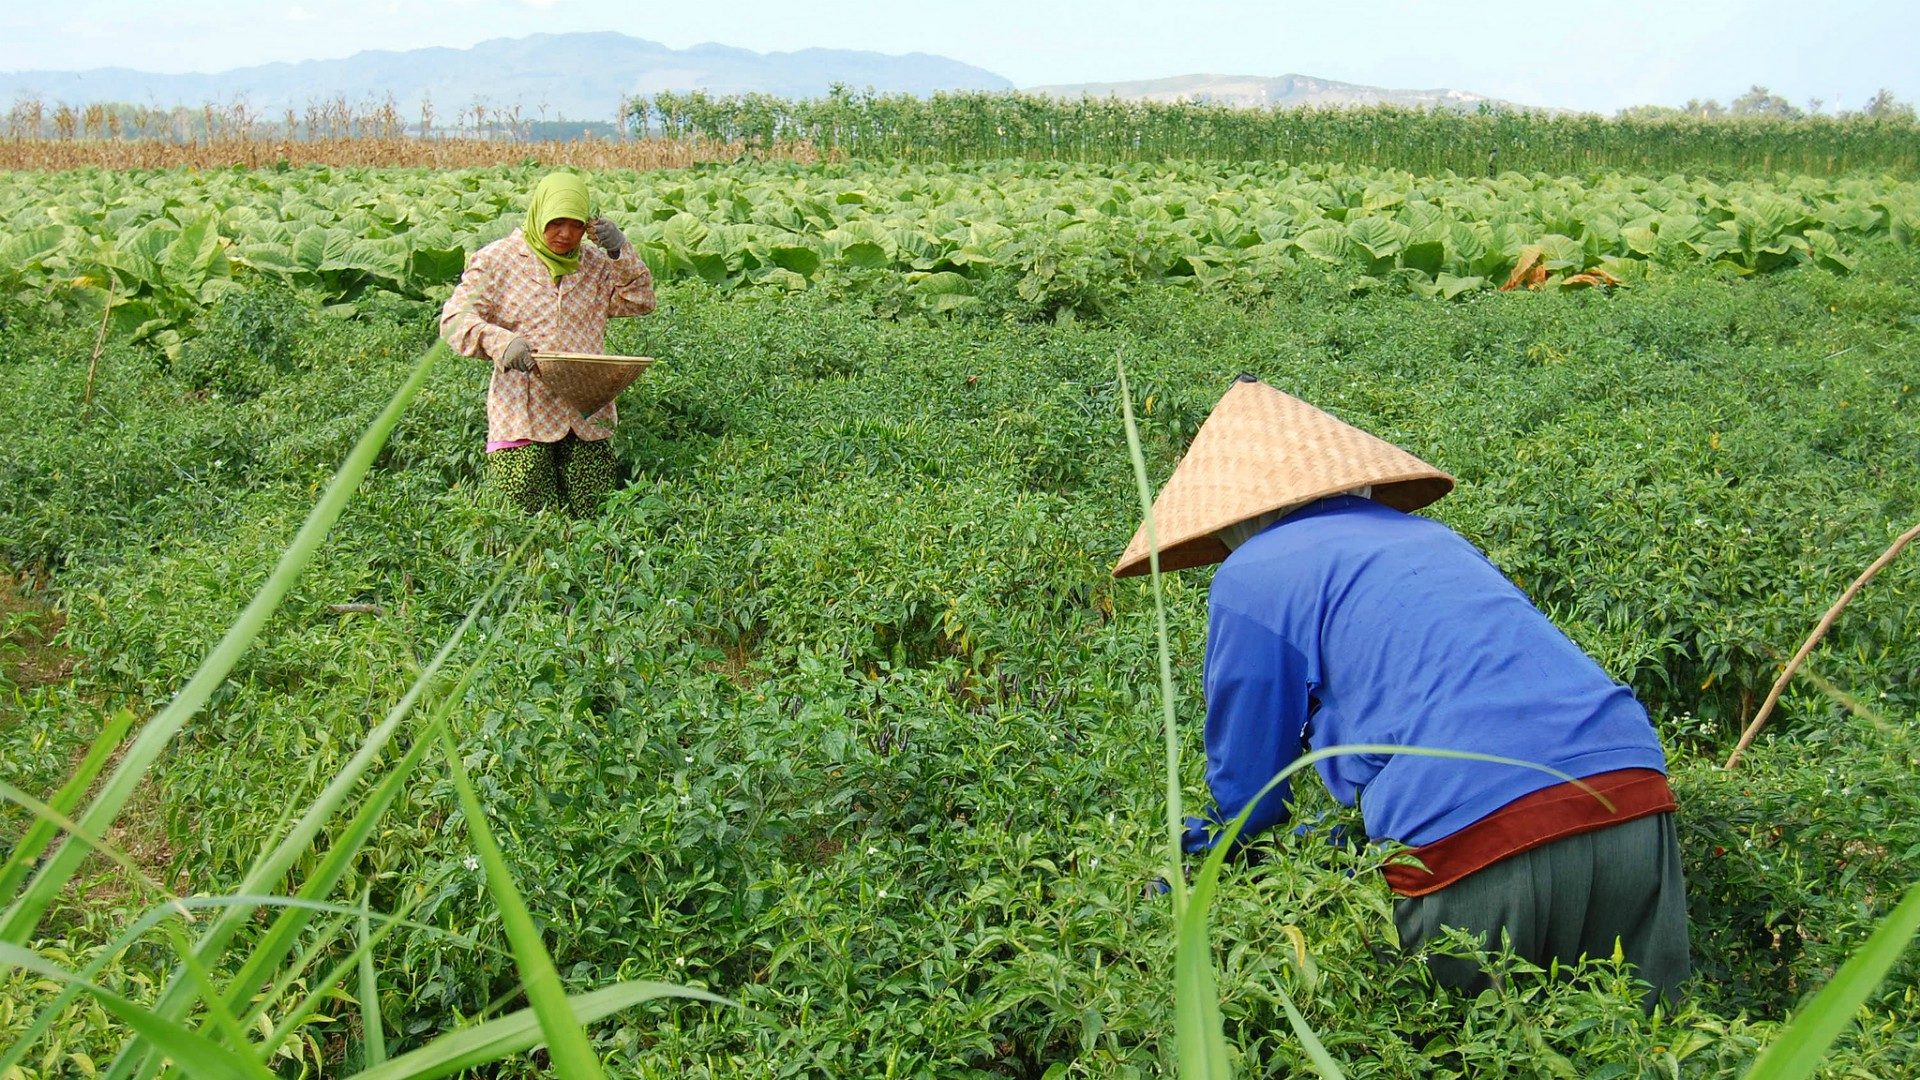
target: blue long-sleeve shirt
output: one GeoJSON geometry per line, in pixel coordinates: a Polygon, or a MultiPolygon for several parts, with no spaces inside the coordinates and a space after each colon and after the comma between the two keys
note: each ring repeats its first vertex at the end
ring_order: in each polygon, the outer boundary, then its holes
{"type": "MultiPolygon", "coordinates": [[[[1207,779],[1217,805],[1211,820],[1227,821],[1303,749],[1365,743],[1467,750],[1537,763],[1579,778],[1626,767],[1665,770],[1664,758],[1644,708],[1560,631],[1472,545],[1444,525],[1353,496],[1335,496],[1300,509],[1248,540],[1221,565],[1211,585],[1205,666],[1207,779]]],[[[1344,805],[1358,804],[1369,836],[1418,846],[1441,839],[1519,797],[1562,781],[1535,769],[1450,758],[1373,754],[1335,756],[1316,766],[1332,796],[1344,805]]],[[[1243,834],[1250,837],[1286,819],[1290,790],[1284,782],[1256,805],[1243,834]]],[[[1189,850],[1207,847],[1204,829],[1189,832],[1189,850]]]]}

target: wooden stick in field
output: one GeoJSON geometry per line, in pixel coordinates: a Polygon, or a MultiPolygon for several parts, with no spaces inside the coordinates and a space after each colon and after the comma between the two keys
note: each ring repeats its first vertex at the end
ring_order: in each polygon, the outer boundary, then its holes
{"type": "Polygon", "coordinates": [[[1791,678],[1831,627],[1839,615],[1863,586],[1920,534],[1920,523],[1903,534],[1850,585],[1822,618],[1811,635],[1785,667],[1753,721],[1748,725],[1724,766],[1729,771],[1736,766],[1742,754],[1753,742],[1791,678]]]}
{"type": "Polygon", "coordinates": [[[98,363],[102,353],[109,324],[109,319],[117,298],[117,281],[109,272],[109,288],[100,326],[92,351],[83,396],[83,413],[90,414],[94,383],[98,363]]]}

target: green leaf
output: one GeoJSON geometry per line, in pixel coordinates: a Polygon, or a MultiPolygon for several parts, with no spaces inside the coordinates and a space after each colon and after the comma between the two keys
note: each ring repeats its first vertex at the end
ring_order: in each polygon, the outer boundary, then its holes
{"type": "Polygon", "coordinates": [[[801,245],[775,245],[770,250],[770,256],[774,265],[807,278],[815,276],[822,268],[822,259],[819,252],[812,247],[801,245]]]}
{"type": "Polygon", "coordinates": [[[410,252],[407,274],[409,283],[416,286],[457,282],[465,268],[465,252],[460,248],[413,247],[410,252]]]}
{"type": "Polygon", "coordinates": [[[192,289],[211,275],[225,270],[225,262],[215,220],[211,215],[202,215],[188,223],[167,247],[162,260],[164,272],[169,283],[177,288],[192,289]]]}
{"type": "Polygon", "coordinates": [[[864,241],[849,245],[840,250],[839,259],[842,264],[855,269],[882,269],[892,264],[884,248],[876,243],[864,241]]]}
{"type": "Polygon", "coordinates": [[[60,225],[44,225],[0,237],[0,275],[18,275],[24,270],[43,268],[49,258],[70,244],[68,228],[60,225]]]}
{"type": "Polygon", "coordinates": [[[1582,242],[1561,234],[1550,233],[1541,237],[1537,242],[1542,252],[1542,261],[1549,271],[1578,271],[1585,268],[1587,263],[1587,252],[1582,242]]]}
{"type": "Polygon", "coordinates": [[[973,282],[960,274],[948,271],[911,275],[907,292],[918,299],[925,309],[934,313],[946,313],[977,303],[973,282]]]}
{"type": "Polygon", "coordinates": [[[1400,262],[1401,266],[1418,271],[1430,279],[1438,276],[1446,260],[1445,244],[1437,239],[1408,245],[1400,254],[1400,262]]]}
{"type": "Polygon", "coordinates": [[[1350,221],[1346,229],[1351,240],[1375,259],[1386,259],[1398,254],[1403,248],[1411,232],[1406,227],[1386,217],[1371,216],[1350,221]]]}
{"type": "Polygon", "coordinates": [[[372,934],[369,917],[370,884],[363,886],[361,901],[362,910],[358,922],[358,939],[362,950],[358,965],[359,982],[358,999],[362,1021],[364,1059],[370,1066],[378,1066],[386,1060],[385,1032],[380,1007],[380,999],[377,974],[369,944],[372,934]]]}
{"type": "MultiPolygon", "coordinates": [[[[68,780],[47,804],[49,810],[61,815],[68,814],[87,790],[132,726],[134,716],[129,710],[122,708],[108,718],[94,739],[87,753],[68,780]]],[[[13,896],[28,876],[34,863],[58,832],[60,826],[55,821],[36,815],[33,823],[19,841],[0,871],[0,897],[13,896]]]]}
{"type": "Polygon", "coordinates": [[[1324,226],[1302,232],[1294,241],[1297,247],[1308,256],[1330,263],[1341,263],[1347,261],[1355,250],[1353,242],[1343,228],[1324,226]]]}
{"type": "Polygon", "coordinates": [[[319,227],[311,227],[296,235],[290,253],[293,262],[304,270],[315,274],[332,265],[345,255],[352,238],[345,233],[319,227]]]}
{"type": "Polygon", "coordinates": [[[686,263],[695,274],[708,283],[717,285],[727,282],[731,276],[726,257],[722,254],[711,252],[693,252],[685,256],[686,263]]]}
{"type": "Polygon", "coordinates": [[[1852,273],[1856,260],[1844,253],[1837,238],[1825,231],[1816,229],[1807,231],[1806,238],[1813,261],[1822,268],[1835,273],[1843,274],[1852,273]]]}
{"type": "MultiPolygon", "coordinates": [[[[542,1042],[542,1025],[532,1009],[528,1008],[436,1038],[420,1048],[353,1075],[352,1080],[432,1080],[484,1065],[532,1048],[542,1042]]],[[[576,1026],[590,1023],[645,1001],[666,997],[684,998],[738,1007],[734,1001],[702,991],[657,982],[628,981],[565,999],[571,1022],[576,1026]]]]}

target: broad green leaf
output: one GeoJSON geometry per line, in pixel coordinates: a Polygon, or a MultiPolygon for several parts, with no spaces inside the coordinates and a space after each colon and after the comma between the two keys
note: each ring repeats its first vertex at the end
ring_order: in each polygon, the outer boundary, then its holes
{"type": "Polygon", "coordinates": [[[1348,222],[1347,233],[1351,240],[1375,259],[1387,259],[1399,253],[1403,248],[1410,233],[1406,227],[1386,217],[1370,216],[1348,222]]]}
{"type": "Polygon", "coordinates": [[[801,274],[776,266],[769,266],[754,270],[747,276],[754,285],[766,285],[784,289],[788,291],[803,291],[808,287],[809,279],[801,274]]]}
{"type": "Polygon", "coordinates": [[[684,256],[686,265],[699,277],[710,284],[723,284],[731,278],[731,272],[724,254],[712,252],[690,252],[684,256]]]}
{"type": "Polygon", "coordinates": [[[1807,232],[1806,236],[1810,254],[1816,264],[1829,271],[1842,274],[1851,273],[1856,263],[1852,257],[1844,253],[1837,238],[1831,234],[1822,230],[1814,229],[1807,232]]]}
{"type": "Polygon", "coordinates": [[[1577,271],[1585,268],[1587,261],[1587,252],[1582,242],[1561,234],[1546,234],[1537,241],[1542,253],[1544,265],[1551,271],[1577,271]]]}
{"type": "Polygon", "coordinates": [[[465,252],[459,247],[440,248],[415,246],[410,253],[407,276],[410,283],[415,285],[457,282],[465,267],[465,252]]]}
{"type": "Polygon", "coordinates": [[[911,276],[908,292],[915,297],[926,310],[936,313],[946,313],[977,303],[973,282],[958,273],[944,271],[911,276]]]}
{"type": "Polygon", "coordinates": [[[1303,253],[1325,262],[1338,263],[1348,261],[1355,249],[1353,243],[1344,229],[1332,225],[1304,231],[1295,239],[1295,243],[1303,253]]]}
{"type": "Polygon", "coordinates": [[[806,278],[816,275],[822,267],[822,260],[819,252],[811,247],[798,245],[776,245],[770,249],[771,261],[777,266],[806,278]]]}
{"type": "Polygon", "coordinates": [[[1434,278],[1439,274],[1446,260],[1445,246],[1439,239],[1408,245],[1401,253],[1400,262],[1402,266],[1418,271],[1429,278],[1434,278]]]}
{"type": "Polygon", "coordinates": [[[839,253],[839,261],[846,266],[857,269],[881,269],[890,265],[891,261],[885,249],[878,244],[868,241],[861,241],[843,247],[839,253]]]}
{"type": "Polygon", "coordinates": [[[71,236],[67,228],[60,225],[45,225],[29,229],[0,235],[0,275],[17,275],[28,269],[37,269],[44,265],[50,256],[76,242],[77,237],[71,236]]]}
{"type": "Polygon", "coordinates": [[[210,275],[222,273],[226,270],[221,240],[211,214],[195,218],[185,226],[168,247],[163,258],[163,269],[170,286],[193,289],[210,275]]]}

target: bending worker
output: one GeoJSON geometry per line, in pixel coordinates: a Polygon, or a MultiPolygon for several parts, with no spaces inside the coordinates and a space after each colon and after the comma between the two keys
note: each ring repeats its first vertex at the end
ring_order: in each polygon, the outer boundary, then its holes
{"type": "Polygon", "coordinates": [[[490,483],[529,514],[556,504],[577,517],[593,512],[615,481],[615,466],[610,441],[617,416],[612,402],[583,417],[535,378],[534,352],[602,353],[607,318],[649,314],[656,304],[650,270],[611,221],[593,216],[586,183],[578,174],[559,172],[545,176],[533,190],[522,227],[472,254],[459,283],[442,310],[441,335],[456,353],[493,360],[493,372],[488,393],[487,471],[490,483]]]}
{"type": "MultiPolygon", "coordinates": [[[[1217,804],[1209,817],[1188,819],[1187,851],[1202,852],[1275,775],[1305,750],[1353,744],[1387,744],[1474,752],[1543,765],[1584,782],[1582,787],[1537,769],[1473,760],[1410,755],[1340,755],[1317,763],[1327,789],[1343,805],[1358,805],[1370,838],[1403,842],[1417,862],[1398,858],[1386,868],[1402,948],[1416,950],[1451,925],[1539,964],[1613,955],[1617,943],[1656,993],[1669,996],[1689,972],[1684,886],[1663,754],[1644,708],[1560,631],[1469,542],[1442,524],[1411,514],[1452,490],[1453,478],[1394,446],[1244,375],[1204,423],[1152,508],[1164,570],[1223,562],[1211,582],[1205,664],[1207,781],[1217,804]]],[[[1491,983],[1476,963],[1465,958],[1433,957],[1436,980],[1472,992],[1491,983]]],[[[1290,791],[1284,782],[1253,806],[1244,836],[1287,821],[1290,791]]],[[[1148,572],[1149,553],[1144,524],[1113,571],[1117,578],[1148,572]]]]}

